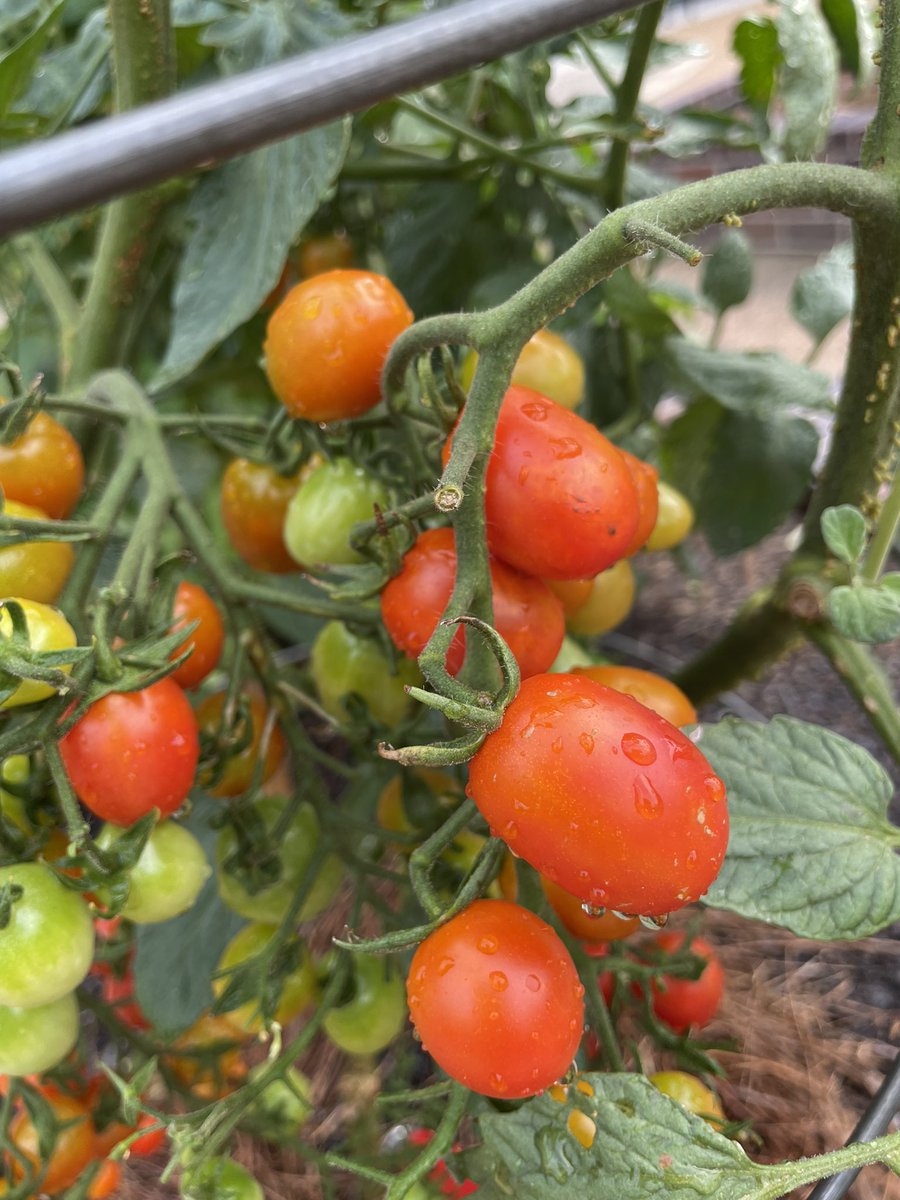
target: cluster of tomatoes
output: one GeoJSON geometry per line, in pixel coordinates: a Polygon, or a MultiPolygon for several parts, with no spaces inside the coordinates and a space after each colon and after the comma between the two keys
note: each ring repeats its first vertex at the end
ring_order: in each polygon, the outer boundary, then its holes
{"type": "MultiPolygon", "coordinates": [[[[672,510],[683,524],[686,507],[669,491],[664,506],[667,523],[659,524],[661,492],[655,469],[621,449],[552,395],[552,373],[534,388],[549,360],[541,345],[560,355],[560,340],[545,332],[530,343],[500,409],[486,480],[485,502],[494,623],[518,662],[522,683],[496,731],[488,736],[469,764],[468,792],[495,836],[539,872],[548,897],[565,924],[613,939],[633,931],[638,917],[659,918],[702,897],[721,866],[729,831],[724,786],[695,744],[678,729],[696,716],[679,690],[648,673],[610,667],[551,674],[567,628],[598,634],[618,623],[629,609],[634,585],[628,558],[650,542],[659,547],[674,544],[672,510]],[[627,598],[610,607],[607,596],[624,588],[627,598]]],[[[416,949],[406,983],[410,1015],[424,1046],[451,1077],[488,1096],[509,1099],[536,1094],[565,1074],[581,1041],[584,1021],[583,987],[566,947],[549,924],[509,899],[480,899],[433,931],[416,949]]],[[[294,417],[322,423],[359,416],[379,402],[378,375],[391,342],[412,318],[390,281],[366,272],[337,270],[306,281],[291,291],[268,322],[266,370],[275,393],[294,417]]],[[[381,619],[396,649],[409,661],[422,654],[447,608],[458,572],[453,529],[438,525],[422,529],[381,594],[381,619]]],[[[326,530],[335,528],[325,489],[307,502],[308,489],[328,470],[363,474],[348,461],[320,465],[286,505],[284,542],[295,563],[327,565],[353,560],[345,535],[343,557],[324,558],[316,534],[299,538],[291,514],[308,503],[326,530]]],[[[374,480],[360,487],[359,521],[385,502],[374,480]]],[[[455,675],[465,662],[465,634],[461,629],[450,644],[445,667],[455,675]]],[[[573,407],[580,398],[579,381],[567,378],[560,397],[573,407]]],[[[454,446],[451,432],[441,458],[446,467],[454,446]]]]}

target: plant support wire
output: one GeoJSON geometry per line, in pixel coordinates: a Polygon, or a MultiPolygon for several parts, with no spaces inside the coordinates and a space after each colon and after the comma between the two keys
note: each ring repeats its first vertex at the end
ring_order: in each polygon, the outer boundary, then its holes
{"type": "Polygon", "coordinates": [[[415,89],[537,42],[634,7],[632,0],[500,0],[466,0],[447,9],[428,14],[120,114],[0,156],[0,234],[8,234],[148,186],[183,172],[233,157],[367,107],[404,91],[415,89]]]}

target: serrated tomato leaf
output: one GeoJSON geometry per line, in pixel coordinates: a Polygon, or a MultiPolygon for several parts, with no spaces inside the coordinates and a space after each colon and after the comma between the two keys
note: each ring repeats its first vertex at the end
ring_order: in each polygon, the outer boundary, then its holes
{"type": "Polygon", "coordinates": [[[793,316],[810,334],[816,345],[820,344],[836,325],[850,314],[853,305],[855,286],[852,245],[842,242],[817,260],[814,266],[799,275],[794,283],[790,300],[790,309],[793,316]]]}
{"type": "Polygon", "coordinates": [[[731,832],[723,869],[704,900],[711,906],[786,927],[798,935],[818,939],[856,939],[872,935],[900,918],[900,831],[887,821],[887,807],[894,789],[885,771],[865,749],[829,730],[780,715],[764,725],[731,718],[702,728],[699,745],[727,786],[731,832]]]}
{"type": "Polygon", "coordinates": [[[838,54],[827,24],[815,0],[780,0],[776,24],[782,61],[778,82],[784,117],[780,138],[782,155],[786,161],[813,158],[825,145],[836,101],[838,78],[838,54]]]}
{"type": "Polygon", "coordinates": [[[823,513],[821,519],[822,535],[829,550],[845,564],[855,564],[861,557],[865,549],[867,529],[864,515],[852,505],[840,505],[827,508],[823,513]]]}

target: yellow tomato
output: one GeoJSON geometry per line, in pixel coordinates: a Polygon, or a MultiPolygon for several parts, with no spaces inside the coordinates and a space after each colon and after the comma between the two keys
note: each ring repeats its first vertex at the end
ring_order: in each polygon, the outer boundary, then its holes
{"type": "Polygon", "coordinates": [[[651,709],[678,727],[694,723],[697,719],[696,710],[686,695],[671,681],[654,673],[636,668],[618,665],[592,665],[572,668],[576,673],[585,674],[596,682],[633,697],[646,707],[651,709]]]}
{"type": "MultiPolygon", "coordinates": [[[[20,605],[24,612],[31,650],[54,651],[67,649],[76,645],[76,635],[70,624],[59,610],[26,598],[10,597],[20,605]]],[[[45,699],[54,694],[54,688],[48,683],[32,680],[23,680],[12,694],[0,703],[0,708],[10,708],[45,699]]],[[[5,606],[0,612],[0,638],[9,639],[13,629],[11,615],[5,606]]],[[[60,669],[69,672],[70,667],[64,664],[60,669]]]]}
{"type": "Polygon", "coordinates": [[[567,628],[574,633],[587,636],[597,636],[610,631],[623,622],[631,610],[635,595],[635,577],[628,559],[622,559],[594,578],[591,592],[586,602],[566,618],[567,628]]]}
{"type": "MultiPolygon", "coordinates": [[[[262,953],[276,932],[274,927],[253,922],[240,930],[227,945],[218,963],[218,972],[229,972],[212,980],[213,993],[218,997],[224,992],[231,978],[230,973],[240,964],[262,953]]],[[[306,948],[302,946],[299,964],[281,980],[281,993],[273,1018],[283,1026],[300,1014],[312,1001],[316,992],[316,980],[313,965],[306,948]]],[[[257,1003],[252,1000],[226,1012],[227,1020],[245,1031],[258,1032],[264,1025],[257,1003]]]]}
{"type": "Polygon", "coordinates": [[[695,516],[693,508],[685,496],[672,486],[660,480],[658,484],[658,497],[659,503],[656,523],[645,545],[645,549],[655,551],[671,549],[685,539],[693,527],[695,516]]]}
{"type": "MultiPolygon", "coordinates": [[[[524,347],[514,368],[511,380],[513,384],[537,391],[568,409],[575,409],[583,397],[585,378],[584,364],[578,352],[561,337],[547,329],[538,331],[524,347]]],[[[471,351],[464,360],[461,371],[461,382],[467,391],[471,386],[477,362],[477,354],[471,351]]]]}
{"type": "MultiPolygon", "coordinates": [[[[74,553],[69,543],[60,541],[34,541],[0,546],[0,596],[16,595],[45,604],[52,603],[59,596],[71,570],[74,560],[74,553]]],[[[38,508],[7,499],[3,506],[3,515],[34,520],[48,520],[47,514],[38,508]]]]}

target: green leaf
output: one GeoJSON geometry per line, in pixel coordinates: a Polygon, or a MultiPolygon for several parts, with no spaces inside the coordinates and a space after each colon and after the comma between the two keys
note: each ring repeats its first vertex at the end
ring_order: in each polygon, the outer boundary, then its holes
{"type": "Polygon", "coordinates": [[[771,1168],[753,1163],[737,1143],[712,1130],[708,1124],[659,1092],[641,1075],[585,1073],[578,1080],[594,1090],[590,1097],[572,1087],[564,1104],[544,1094],[508,1114],[486,1113],[479,1117],[482,1146],[476,1155],[466,1157],[466,1166],[479,1186],[479,1200],[587,1200],[640,1200],[663,1195],[674,1200],[694,1200],[714,1196],[718,1200],[737,1200],[757,1194],[771,1168]],[[588,1147],[572,1133],[570,1124],[580,1120],[586,1133],[595,1128],[588,1147]]]}
{"type": "Polygon", "coordinates": [[[824,148],[835,106],[838,80],[838,55],[826,23],[815,0],[779,0],[780,11],[776,19],[778,38],[782,59],[779,81],[784,120],[780,138],[782,155],[786,160],[811,159],[824,148]]]}
{"type": "Polygon", "coordinates": [[[640,333],[646,338],[663,338],[678,332],[677,327],[665,309],[658,304],[650,291],[637,280],[627,267],[618,270],[601,284],[602,297],[610,312],[632,330],[640,333]]]}
{"type": "MultiPolygon", "coordinates": [[[[137,926],[134,973],[136,998],[147,1018],[156,1028],[167,1033],[176,1033],[188,1028],[214,1000],[210,981],[225,946],[246,921],[221,903],[214,874],[206,881],[193,907],[181,916],[159,924],[137,926]]],[[[184,823],[198,838],[211,862],[215,860],[216,831],[210,828],[209,818],[222,810],[220,803],[206,797],[196,797],[190,816],[184,823]]]]}
{"type": "Polygon", "coordinates": [[[749,241],[743,233],[736,229],[727,229],[722,234],[712,254],[704,260],[701,288],[704,295],[719,313],[745,302],[751,290],[753,275],[753,259],[749,241]]]}
{"type": "Polygon", "coordinates": [[[842,65],[862,83],[868,82],[873,73],[874,65],[872,55],[875,43],[875,37],[871,8],[862,0],[821,0],[822,11],[838,47],[842,65]]]}
{"type": "Polygon", "coordinates": [[[776,27],[773,21],[766,17],[751,17],[739,22],[735,29],[733,37],[733,48],[741,63],[740,82],[744,96],[751,105],[764,114],[767,110],[774,90],[776,71],[781,61],[781,54],[776,27]]]}
{"type": "Polygon", "coordinates": [[[810,333],[816,345],[820,344],[836,325],[850,314],[854,302],[855,284],[852,247],[850,243],[842,243],[820,258],[814,266],[797,277],[791,294],[790,310],[795,319],[810,333]]]}
{"type": "Polygon", "coordinates": [[[32,76],[29,87],[15,108],[44,121],[51,131],[74,124],[94,114],[106,100],[110,85],[109,51],[110,35],[103,10],[91,14],[79,29],[75,40],[44,56],[38,73],[32,76]]]}
{"type": "Polygon", "coordinates": [[[893,789],[889,776],[867,751],[836,733],[780,715],[767,724],[754,724],[731,718],[703,728],[699,745],[727,786],[731,831],[724,867],[704,900],[710,905],[783,926],[801,936],[818,939],[854,939],[870,936],[900,918],[900,832],[886,820],[893,789]]]}
{"type": "Polygon", "coordinates": [[[33,30],[0,58],[0,119],[5,117],[14,102],[25,88],[30,79],[40,55],[67,0],[59,0],[46,13],[33,30]]]}
{"type": "Polygon", "coordinates": [[[255,314],[280,277],[289,250],[331,186],[343,161],[348,144],[349,124],[341,120],[241,157],[205,175],[194,192],[187,212],[192,228],[178,272],[173,299],[172,332],[165,358],[152,386],[159,389],[189,374],[226,337],[255,314]]]}
{"type": "Polygon", "coordinates": [[[829,594],[827,604],[829,618],[837,631],[851,640],[873,644],[891,642],[900,635],[900,573],[886,574],[877,584],[868,584],[856,579],[851,585],[835,587],[829,594]]]}
{"type": "Polygon", "coordinates": [[[794,362],[775,352],[731,352],[715,350],[684,339],[671,338],[666,345],[666,351],[677,370],[698,393],[712,396],[727,408],[743,412],[763,412],[784,407],[789,404],[804,408],[833,408],[830,382],[826,376],[794,362]]]}
{"type": "Polygon", "coordinates": [[[841,505],[828,508],[823,512],[821,519],[821,529],[824,540],[829,550],[840,560],[851,565],[859,561],[865,549],[867,532],[865,519],[861,512],[852,505],[841,505]]]}

